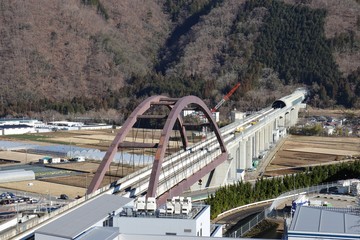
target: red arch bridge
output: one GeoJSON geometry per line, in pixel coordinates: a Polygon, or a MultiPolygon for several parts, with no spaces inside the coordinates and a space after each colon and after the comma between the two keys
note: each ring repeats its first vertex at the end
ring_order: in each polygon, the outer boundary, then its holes
{"type": "Polygon", "coordinates": [[[252,167],[253,161],[270,149],[284,133],[286,129],[296,123],[299,108],[306,95],[305,91],[301,89],[290,95],[276,101],[272,106],[238,120],[220,129],[215,122],[210,111],[201,99],[192,95],[177,99],[161,96],[153,96],[145,100],[136,108],[125,122],[113,141],[105,155],[93,179],[88,188],[87,193],[91,194],[98,190],[108,169],[116,154],[127,149],[138,148],[153,149],[153,164],[145,167],[131,174],[112,183],[109,192],[134,197],[146,194],[147,197],[156,197],[158,204],[164,203],[167,198],[179,195],[193,186],[201,179],[206,187],[230,183],[237,180],[237,170],[252,167]],[[164,122],[159,135],[150,141],[128,141],[135,138],[128,137],[131,131],[134,136],[134,130],[141,119],[146,119],[152,121],[160,120],[164,122]],[[190,143],[189,138],[189,127],[199,126],[199,122],[188,122],[189,118],[183,113],[191,109],[196,111],[192,119],[200,119],[200,124],[207,129],[206,138],[190,143]],[[175,152],[171,151],[170,141],[174,136],[174,132],[179,132],[180,147],[175,152]]]}

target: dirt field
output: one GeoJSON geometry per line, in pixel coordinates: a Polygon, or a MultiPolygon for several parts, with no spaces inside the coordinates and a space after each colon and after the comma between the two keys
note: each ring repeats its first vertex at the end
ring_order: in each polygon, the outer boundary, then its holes
{"type": "Polygon", "coordinates": [[[79,195],[83,196],[87,190],[83,187],[79,187],[48,182],[42,181],[34,180],[32,181],[26,181],[7,183],[1,183],[0,186],[2,188],[6,188],[11,190],[15,190],[28,192],[35,193],[42,195],[47,195],[51,194],[53,196],[59,196],[64,193],[68,195],[70,198],[74,198],[79,195]],[[32,183],[31,187],[28,183],[32,183]]]}
{"type": "Polygon", "coordinates": [[[0,151],[0,159],[4,160],[3,161],[1,165],[3,166],[7,164],[7,165],[12,164],[8,162],[12,162],[15,161],[19,163],[26,164],[32,162],[38,162],[39,159],[45,156],[43,155],[32,154],[21,152],[4,151],[0,151]]]}
{"type": "Polygon", "coordinates": [[[299,171],[304,167],[322,164],[327,164],[335,162],[351,160],[352,157],[360,156],[360,138],[340,137],[321,137],[289,136],[274,157],[271,162],[267,167],[265,173],[266,176],[274,176],[286,173],[290,174],[299,171]]]}
{"type": "MultiPolygon", "coordinates": [[[[70,170],[84,173],[95,174],[100,164],[100,161],[97,162],[93,161],[88,161],[84,162],[72,163],[61,164],[57,164],[50,166],[53,168],[59,169],[70,170]]],[[[122,165],[112,164],[106,174],[107,175],[111,177],[114,177],[121,178],[139,169],[139,167],[134,167],[127,165],[122,165]]]]}
{"type": "Polygon", "coordinates": [[[307,111],[306,114],[310,116],[329,116],[339,118],[346,117],[346,115],[350,114],[354,114],[358,116],[360,115],[360,110],[356,110],[338,109],[322,109],[312,108],[312,107],[308,105],[306,111],[307,111]]]}

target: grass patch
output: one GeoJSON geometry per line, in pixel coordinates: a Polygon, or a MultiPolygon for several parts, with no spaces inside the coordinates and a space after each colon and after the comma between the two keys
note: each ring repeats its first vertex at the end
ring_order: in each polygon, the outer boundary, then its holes
{"type": "Polygon", "coordinates": [[[20,140],[37,141],[45,142],[46,141],[47,143],[50,137],[42,135],[30,134],[21,134],[19,135],[6,135],[6,138],[8,138],[20,140]]]}
{"type": "Polygon", "coordinates": [[[25,141],[33,141],[51,143],[55,144],[68,145],[73,145],[75,144],[67,141],[62,141],[52,140],[54,136],[45,135],[35,134],[22,134],[20,135],[6,135],[6,139],[13,139],[25,141]]]}

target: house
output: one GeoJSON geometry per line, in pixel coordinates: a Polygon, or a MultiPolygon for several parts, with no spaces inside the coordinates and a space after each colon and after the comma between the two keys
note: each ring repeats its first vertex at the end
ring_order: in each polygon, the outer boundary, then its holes
{"type": "Polygon", "coordinates": [[[330,125],[326,126],[324,126],[324,129],[323,127],[325,134],[329,135],[333,135],[335,131],[335,127],[330,125]]]}

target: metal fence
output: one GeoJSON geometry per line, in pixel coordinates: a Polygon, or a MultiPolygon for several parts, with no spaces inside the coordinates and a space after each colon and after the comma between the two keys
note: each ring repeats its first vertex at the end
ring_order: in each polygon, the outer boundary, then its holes
{"type": "Polygon", "coordinates": [[[340,185],[336,182],[329,182],[331,183],[326,183],[319,185],[308,187],[297,189],[287,192],[282,194],[274,200],[272,204],[269,208],[270,213],[271,215],[271,211],[276,208],[286,199],[300,195],[305,194],[313,194],[318,193],[323,189],[327,189],[327,190],[331,187],[339,186],[340,185]]]}
{"type": "Polygon", "coordinates": [[[256,226],[267,217],[266,216],[267,209],[266,209],[259,213],[249,221],[243,225],[239,228],[228,235],[225,237],[236,238],[240,238],[242,237],[248,232],[256,226]]]}
{"type": "Polygon", "coordinates": [[[256,226],[262,221],[267,218],[275,218],[279,217],[283,218],[285,216],[281,214],[279,215],[276,209],[279,205],[285,201],[290,198],[294,198],[300,195],[304,194],[308,194],[319,193],[323,189],[328,189],[332,187],[340,185],[336,182],[332,182],[330,183],[326,183],[319,185],[298,189],[281,194],[280,196],[274,199],[271,199],[258,202],[235,208],[225,212],[219,215],[224,216],[232,213],[241,209],[248,208],[263,203],[272,201],[272,205],[256,215],[237,229],[228,234],[227,233],[227,237],[234,238],[240,238],[244,236],[248,232],[256,226]]]}

